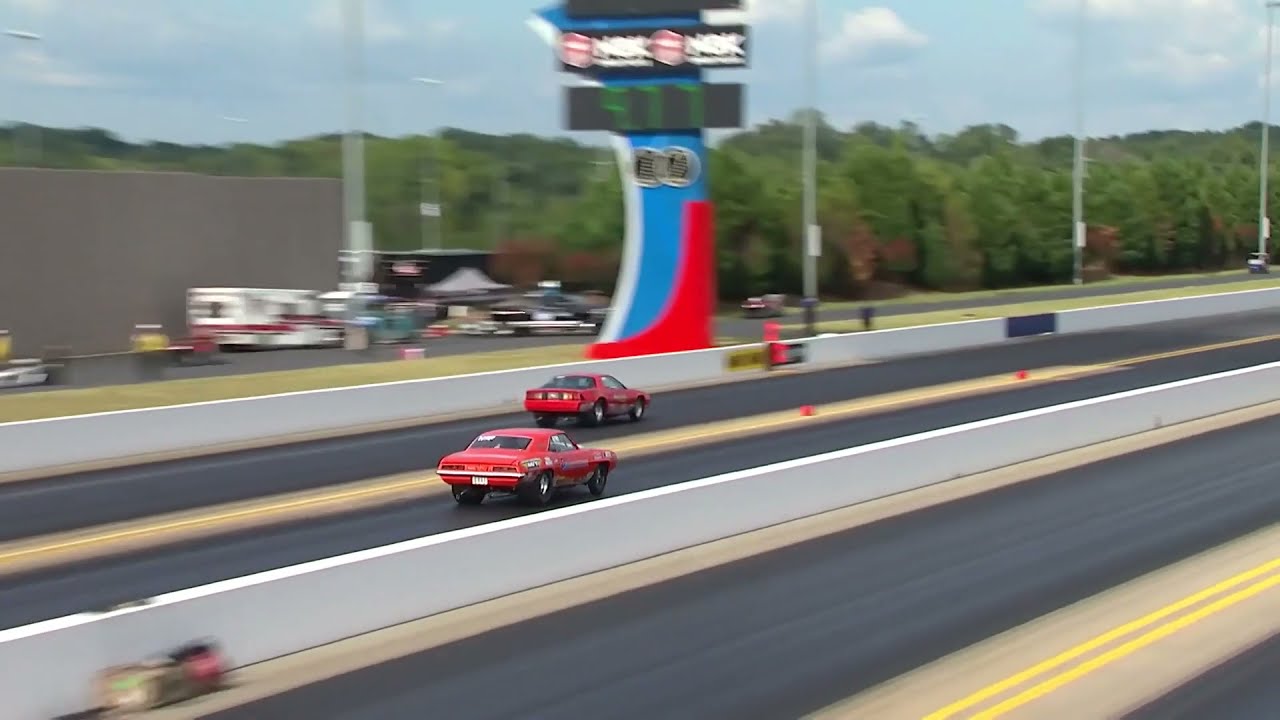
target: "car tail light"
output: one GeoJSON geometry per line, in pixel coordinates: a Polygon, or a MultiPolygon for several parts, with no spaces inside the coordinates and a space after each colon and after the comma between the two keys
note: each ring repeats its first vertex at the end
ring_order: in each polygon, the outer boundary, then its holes
{"type": "Polygon", "coordinates": [[[441,465],[440,468],[441,470],[450,471],[461,471],[465,470],[465,466],[461,465],[453,464],[448,465],[441,465]]]}
{"type": "Polygon", "coordinates": [[[546,399],[547,394],[542,392],[535,392],[531,391],[527,393],[529,399],[539,400],[542,399],[546,399]]]}

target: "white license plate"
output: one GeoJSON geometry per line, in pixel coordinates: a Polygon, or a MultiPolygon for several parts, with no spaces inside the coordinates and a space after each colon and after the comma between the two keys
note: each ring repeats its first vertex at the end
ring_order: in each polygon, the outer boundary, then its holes
{"type": "Polygon", "coordinates": [[[473,476],[471,479],[471,484],[474,485],[487,486],[489,483],[489,478],[480,476],[473,476]]]}

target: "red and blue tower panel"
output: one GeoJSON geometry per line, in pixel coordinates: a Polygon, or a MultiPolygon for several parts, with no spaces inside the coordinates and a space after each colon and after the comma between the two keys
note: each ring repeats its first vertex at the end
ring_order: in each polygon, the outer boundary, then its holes
{"type": "Polygon", "coordinates": [[[747,65],[747,28],[740,24],[712,24],[709,12],[741,10],[741,0],[568,0],[535,13],[534,27],[556,48],[557,69],[585,80],[580,86],[565,88],[565,125],[568,130],[611,131],[622,180],[625,220],[624,248],[612,305],[598,341],[588,347],[588,358],[612,358],[708,348],[714,344],[715,268],[714,213],[708,195],[705,129],[743,126],[743,85],[703,83],[704,70],[740,68],[747,65]]]}

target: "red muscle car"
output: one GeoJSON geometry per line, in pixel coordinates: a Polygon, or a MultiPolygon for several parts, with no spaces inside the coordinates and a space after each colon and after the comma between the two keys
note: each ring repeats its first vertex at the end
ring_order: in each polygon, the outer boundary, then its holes
{"type": "Polygon", "coordinates": [[[593,426],[601,424],[609,417],[629,416],[632,421],[640,421],[652,401],[647,392],[627,387],[611,375],[582,373],[556,376],[538,388],[526,391],[524,409],[533,414],[537,426],[545,428],[554,427],[562,417],[576,417],[584,424],[593,426]]]}
{"type": "Polygon", "coordinates": [[[558,489],[584,484],[592,495],[598,497],[603,494],[608,477],[617,464],[617,456],[612,450],[581,448],[563,432],[544,429],[499,429],[477,436],[465,450],[442,457],[437,469],[438,476],[451,487],[454,499],[462,505],[478,505],[489,494],[513,495],[530,504],[540,506],[548,504],[558,489]]]}

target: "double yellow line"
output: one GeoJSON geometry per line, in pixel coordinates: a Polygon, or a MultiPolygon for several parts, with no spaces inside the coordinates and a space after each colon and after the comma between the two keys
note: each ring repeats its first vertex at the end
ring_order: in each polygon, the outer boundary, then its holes
{"type": "Polygon", "coordinates": [[[987,708],[964,716],[970,720],[993,720],[1006,714],[1180,631],[1280,585],[1280,557],[1184,598],[1069,649],[1023,671],[983,688],[964,698],[926,716],[923,720],[948,720],[1039,678],[1038,682],[987,708]],[[1068,665],[1126,638],[1130,638],[1075,665],[1068,665]]]}

